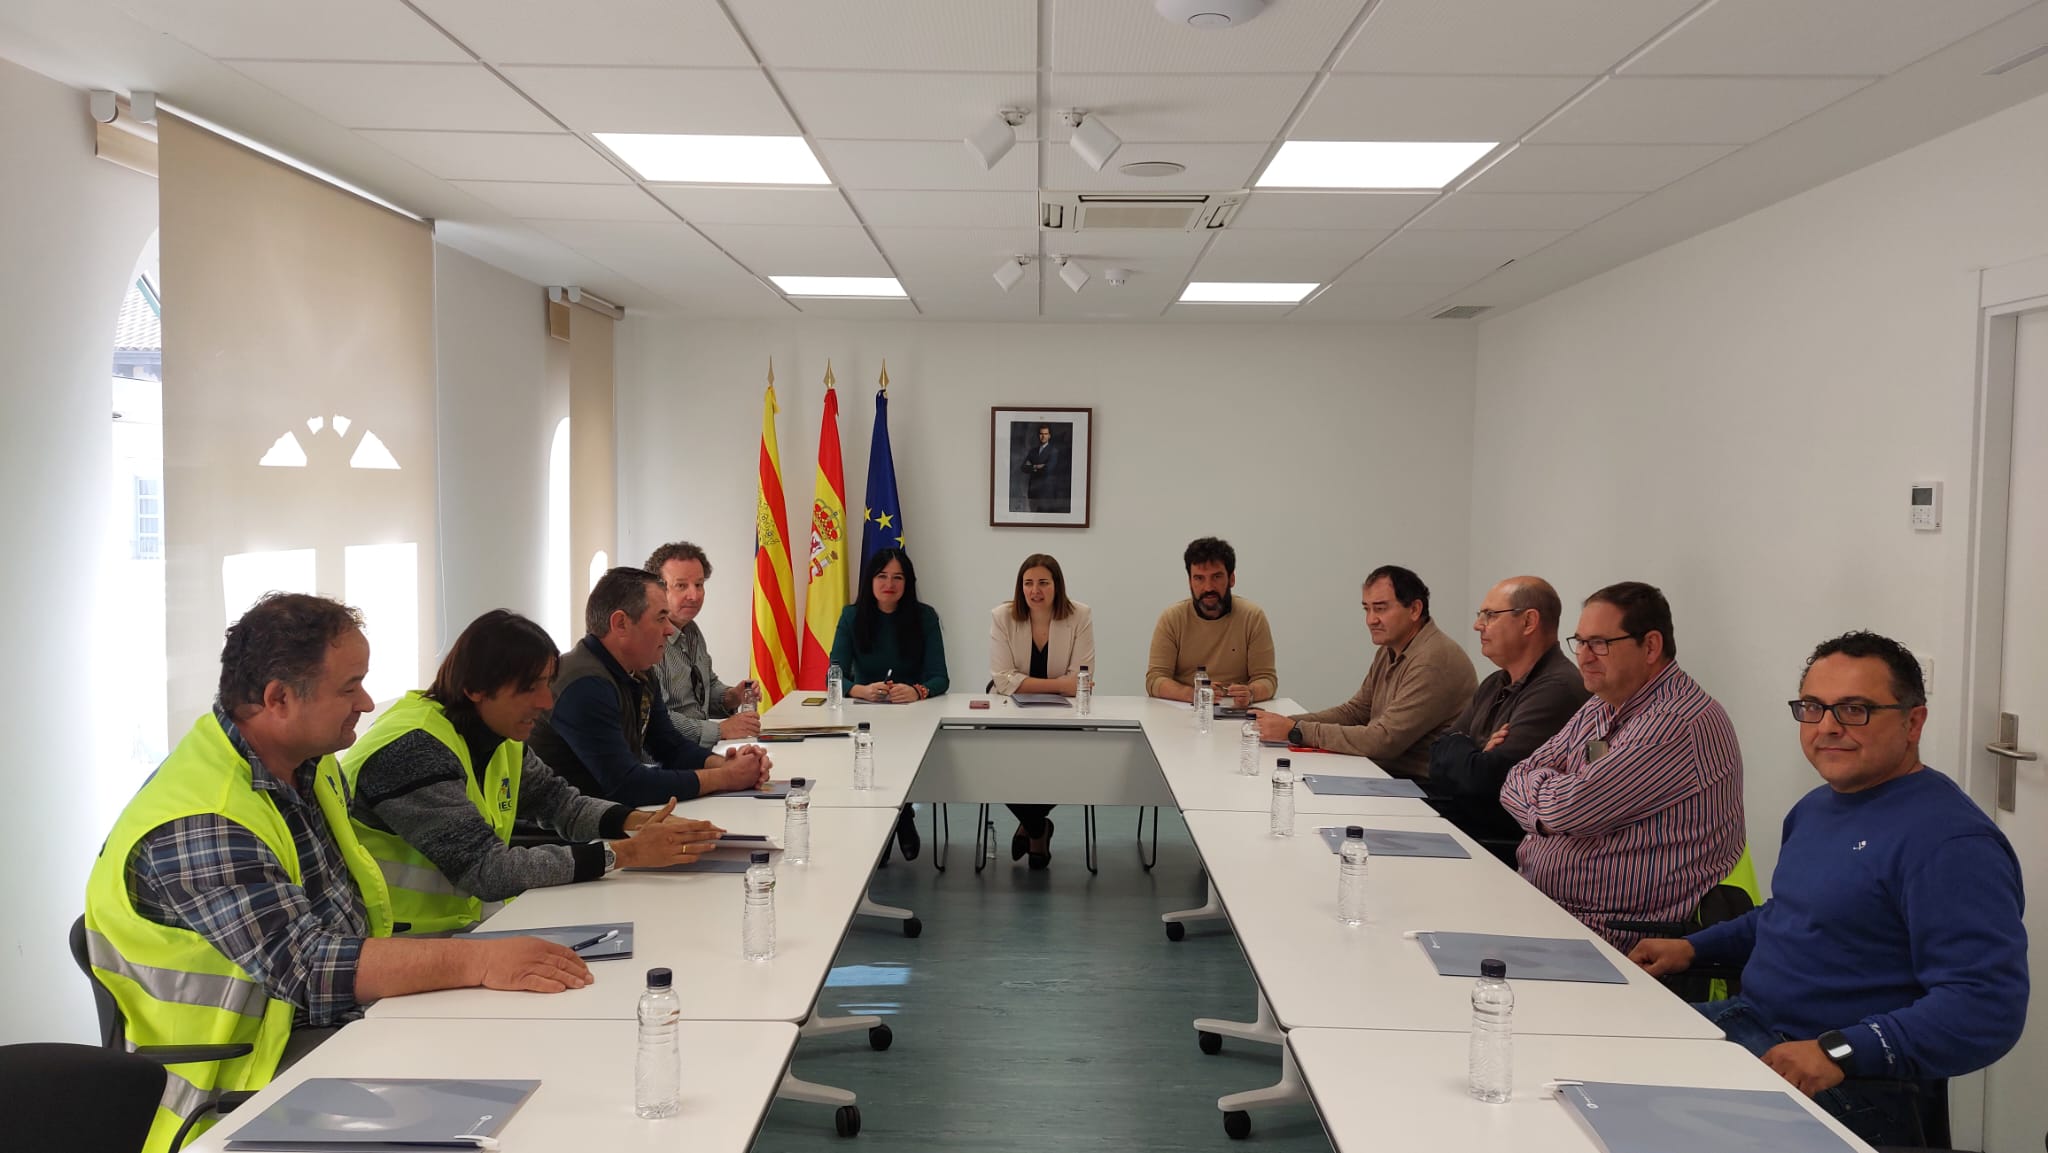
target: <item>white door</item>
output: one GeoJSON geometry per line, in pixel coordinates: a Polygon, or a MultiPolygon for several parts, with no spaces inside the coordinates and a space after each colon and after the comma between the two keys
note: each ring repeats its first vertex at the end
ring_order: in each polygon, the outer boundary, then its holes
{"type": "MultiPolygon", "coordinates": [[[[2048,1004],[2048,309],[2025,314],[2018,323],[2000,697],[2000,712],[2018,717],[2018,747],[2042,754],[2044,760],[2003,760],[2003,772],[2012,773],[2012,812],[1996,807],[1994,815],[2020,858],[2026,892],[2032,986],[2026,1029],[2017,1048],[1988,1072],[1986,1086],[1985,1153],[2041,1153],[2048,1124],[2048,1004]]],[[[1996,743],[1999,733],[1972,734],[1978,742],[1996,743]]]]}

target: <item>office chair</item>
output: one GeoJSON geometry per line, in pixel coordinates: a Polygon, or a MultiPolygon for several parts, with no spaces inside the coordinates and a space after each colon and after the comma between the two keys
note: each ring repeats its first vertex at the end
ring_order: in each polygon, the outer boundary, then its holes
{"type": "MultiPolygon", "coordinates": [[[[15,1147],[26,1149],[62,1149],[85,1153],[132,1153],[144,1147],[167,1081],[163,1065],[146,1057],[101,1047],[63,1043],[23,1043],[0,1046],[0,1083],[9,1099],[23,1106],[12,1110],[8,1125],[15,1147]]],[[[169,1148],[176,1151],[186,1135],[182,1130],[169,1148]]]]}

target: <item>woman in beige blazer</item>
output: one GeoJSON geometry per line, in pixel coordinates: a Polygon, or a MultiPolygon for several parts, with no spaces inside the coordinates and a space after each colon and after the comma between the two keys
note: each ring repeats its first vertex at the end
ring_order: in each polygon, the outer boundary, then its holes
{"type": "MultiPolygon", "coordinates": [[[[1047,554],[1031,554],[1021,563],[1012,600],[993,607],[990,639],[990,666],[993,692],[1000,694],[1049,693],[1072,697],[1076,693],[1078,669],[1095,665],[1095,645],[1089,606],[1069,599],[1058,560],[1047,554]]],[[[1044,869],[1049,863],[1053,823],[1047,818],[1054,805],[1014,804],[1008,806],[1020,822],[1011,842],[1012,861],[1029,854],[1031,869],[1044,869]]]]}

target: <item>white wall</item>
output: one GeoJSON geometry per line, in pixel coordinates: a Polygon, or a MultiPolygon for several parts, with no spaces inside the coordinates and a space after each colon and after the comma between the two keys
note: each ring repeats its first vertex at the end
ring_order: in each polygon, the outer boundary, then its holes
{"type": "Polygon", "coordinates": [[[2048,98],[2017,107],[1480,326],[1470,588],[1507,569],[1530,569],[1554,579],[1569,602],[1614,579],[1644,579],[1663,586],[1673,603],[1680,662],[1729,708],[1744,747],[1750,839],[1762,871],[1774,864],[1783,814],[1817,779],[1801,755],[1785,707],[1811,646],[1850,627],[1883,631],[1934,660],[1928,761],[1954,771],[1962,745],[1956,693],[1962,653],[1979,270],[2048,252],[2048,98]],[[1907,529],[1907,486],[1921,478],[1946,481],[1945,527],[1936,535],[1907,529]]]}
{"type": "Polygon", "coordinates": [[[1152,626],[1164,605],[1188,595],[1180,552],[1193,536],[1221,534],[1238,549],[1239,592],[1266,607],[1275,628],[1282,692],[1319,708],[1355,692],[1372,651],[1356,601],[1360,577],[1377,563],[1408,563],[1445,596],[1443,616],[1456,627],[1465,617],[1473,340],[1469,326],[1287,327],[1261,324],[1109,326],[819,322],[705,324],[634,315],[620,329],[621,561],[637,562],[665,539],[692,538],[710,550],[717,573],[703,623],[723,675],[735,680],[745,664],[761,392],[769,356],[776,358],[783,471],[793,536],[809,519],[826,357],[831,356],[839,386],[850,521],[861,516],[878,369],[888,359],[892,445],[921,596],[942,614],[955,688],[979,692],[987,678],[987,611],[1011,593],[1018,561],[1035,550],[1059,557],[1073,595],[1094,607],[1102,692],[1139,693],[1152,626]],[[1093,406],[1095,444],[1094,524],[1086,530],[988,527],[991,405],[1093,406]]]}
{"type": "Polygon", "coordinates": [[[15,643],[14,658],[0,663],[0,697],[13,717],[0,738],[0,773],[14,820],[0,843],[0,984],[0,1043],[34,1040],[91,1041],[95,1035],[88,987],[69,959],[64,942],[70,923],[82,910],[86,876],[114,813],[96,811],[92,709],[119,706],[107,690],[156,691],[154,686],[125,685],[119,670],[94,659],[93,631],[124,616],[121,604],[80,598],[96,587],[102,554],[112,442],[110,377],[114,321],[140,252],[155,226],[155,182],[96,158],[83,94],[0,60],[0,231],[0,484],[12,497],[0,511],[0,634],[15,643]]]}
{"type": "Polygon", "coordinates": [[[437,243],[435,265],[441,561],[440,652],[481,612],[506,607],[546,624],[545,571],[547,462],[554,426],[568,411],[566,380],[549,371],[544,294],[541,287],[437,243]]]}

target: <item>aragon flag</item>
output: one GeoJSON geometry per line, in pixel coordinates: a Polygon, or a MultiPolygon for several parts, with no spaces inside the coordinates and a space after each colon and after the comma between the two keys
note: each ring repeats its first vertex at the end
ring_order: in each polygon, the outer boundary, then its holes
{"type": "Polygon", "coordinates": [[[775,424],[778,409],[771,361],[764,398],[763,423],[759,450],[750,665],[752,678],[759,684],[764,706],[770,707],[794,688],[796,663],[794,595],[786,513],[775,424]]]}
{"type": "Polygon", "coordinates": [[[809,537],[808,579],[802,644],[797,684],[802,690],[822,690],[826,687],[831,642],[847,600],[849,545],[846,535],[845,490],[835,382],[828,359],[809,537]]]}

